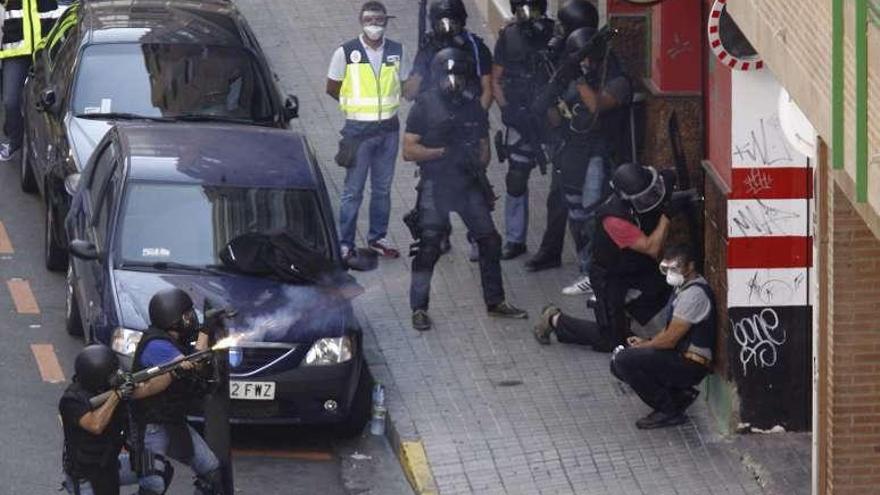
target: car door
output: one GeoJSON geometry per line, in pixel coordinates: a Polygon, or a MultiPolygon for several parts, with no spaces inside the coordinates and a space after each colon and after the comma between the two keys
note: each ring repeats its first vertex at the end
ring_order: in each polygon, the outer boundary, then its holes
{"type": "Polygon", "coordinates": [[[106,227],[107,213],[101,209],[103,200],[107,195],[105,190],[109,183],[117,162],[116,149],[112,140],[107,140],[105,146],[97,151],[91,167],[87,168],[81,184],[82,190],[78,198],[78,202],[71,214],[72,231],[75,235],[75,239],[86,241],[95,245],[100,256],[95,260],[71,257],[74,267],[75,284],[80,310],[87,335],[94,335],[92,331],[98,328],[93,325],[100,322],[101,290],[98,286],[105,278],[101,273],[107,258],[105,249],[107,245],[106,227]]]}
{"type": "Polygon", "coordinates": [[[62,137],[62,128],[77,49],[77,9],[68,9],[36,53],[31,77],[35,78],[30,86],[29,100],[31,104],[28,109],[31,132],[30,151],[36,175],[41,182],[50,173],[50,169],[58,160],[59,153],[57,144],[62,137]],[[45,91],[53,91],[56,104],[48,108],[43,103],[45,91]]]}

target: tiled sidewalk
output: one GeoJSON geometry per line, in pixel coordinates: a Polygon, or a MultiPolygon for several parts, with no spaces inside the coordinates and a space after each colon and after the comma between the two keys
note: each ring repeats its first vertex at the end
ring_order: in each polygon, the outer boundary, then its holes
{"type": "MultiPolygon", "coordinates": [[[[375,375],[389,386],[389,414],[400,437],[422,439],[436,482],[441,494],[475,493],[484,494],[672,494],[763,493],[725,441],[713,435],[703,404],[693,407],[693,421],[679,428],[647,432],[635,430],[634,421],[648,412],[636,396],[609,375],[608,356],[570,345],[538,346],[529,330],[542,305],[551,300],[578,314],[585,308],[581,299],[560,297],[558,290],[576,274],[573,256],[569,250],[562,269],[527,275],[520,259],[504,263],[504,277],[510,301],[529,310],[533,320],[511,322],[488,319],[481,301],[477,265],[466,261],[467,249],[462,224],[456,221],[454,250],[437,264],[431,298],[431,313],[436,325],[432,331],[422,334],[411,330],[408,302],[409,258],[383,262],[378,271],[358,277],[368,290],[357,302],[368,336],[368,359],[375,375]]],[[[302,109],[298,127],[306,132],[322,160],[331,195],[338,194],[344,171],[331,162],[342,121],[334,101],[324,94],[326,67],[334,47],[358,33],[356,18],[360,0],[238,0],[278,72],[284,89],[299,96],[302,109]]],[[[411,239],[400,219],[415,201],[413,165],[400,161],[394,182],[391,236],[404,250],[411,239]]],[[[386,0],[390,13],[398,17],[391,22],[389,36],[404,42],[410,59],[414,54],[417,2],[413,0],[386,0]]],[[[536,173],[532,179],[530,252],[534,252],[543,229],[545,195],[550,181],[536,173]]],[[[495,164],[489,173],[498,193],[503,192],[503,167],[495,164]]],[[[478,9],[469,4],[471,28],[480,33],[478,9]]],[[[502,230],[501,207],[496,212],[496,225],[502,230]]]]}

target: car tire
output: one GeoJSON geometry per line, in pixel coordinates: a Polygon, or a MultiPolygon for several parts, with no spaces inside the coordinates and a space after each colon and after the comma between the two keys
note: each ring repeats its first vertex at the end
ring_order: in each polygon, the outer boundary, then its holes
{"type": "Polygon", "coordinates": [[[47,196],[45,213],[44,248],[45,267],[50,271],[61,271],[68,267],[68,255],[67,251],[59,242],[55,233],[55,228],[56,216],[54,211],[47,196]]]}
{"type": "Polygon", "coordinates": [[[20,187],[23,192],[31,194],[38,192],[37,184],[34,172],[29,159],[30,149],[30,142],[25,131],[22,146],[20,153],[20,187]]]}
{"type": "Polygon", "coordinates": [[[84,332],[73,280],[73,268],[69,266],[67,271],[66,284],[66,295],[65,300],[66,304],[65,311],[65,325],[67,333],[72,336],[83,336],[84,332]]]}
{"type": "Polygon", "coordinates": [[[336,435],[342,438],[351,438],[360,435],[363,431],[371,417],[371,410],[372,390],[374,381],[365,363],[364,363],[353,399],[348,417],[335,428],[336,435]]]}

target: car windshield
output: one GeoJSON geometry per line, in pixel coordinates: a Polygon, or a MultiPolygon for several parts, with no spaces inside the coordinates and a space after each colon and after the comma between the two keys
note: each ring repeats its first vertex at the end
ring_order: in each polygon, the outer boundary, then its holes
{"type": "Polygon", "coordinates": [[[189,44],[153,44],[119,43],[88,46],[84,51],[76,82],[73,105],[75,115],[130,114],[148,117],[168,117],[200,115],[255,121],[272,120],[272,106],[265,82],[251,54],[243,48],[189,44]]]}
{"type": "Polygon", "coordinates": [[[219,252],[233,239],[245,233],[267,233],[285,231],[304,245],[329,257],[329,244],[315,193],[309,190],[251,187],[210,186],[145,182],[134,182],[129,185],[120,219],[121,224],[117,238],[121,264],[166,266],[185,265],[196,267],[221,266],[219,252]]]}

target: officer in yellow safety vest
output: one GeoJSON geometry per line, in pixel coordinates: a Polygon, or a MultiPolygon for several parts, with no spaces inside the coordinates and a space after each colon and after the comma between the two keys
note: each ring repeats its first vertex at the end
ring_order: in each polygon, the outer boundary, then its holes
{"type": "Polygon", "coordinates": [[[48,34],[55,22],[65,10],[70,2],[63,2],[62,6],[55,0],[0,0],[4,8],[3,19],[3,37],[0,46],[0,60],[2,60],[2,97],[5,113],[4,133],[8,141],[0,145],[0,161],[8,161],[21,146],[23,135],[23,121],[21,105],[23,88],[35,49],[43,38],[48,34]]]}
{"type": "Polygon", "coordinates": [[[398,111],[402,94],[402,83],[408,75],[402,44],[384,37],[384,33],[389,17],[385,6],[379,1],[369,1],[362,5],[359,16],[363,33],[338,47],[331,58],[326,89],[327,94],[337,100],[346,120],[341,133],[340,147],[336,162],[347,169],[343,191],[340,199],[339,232],[342,258],[347,261],[355,254],[355,237],[358,213],[368,175],[371,179],[371,193],[369,215],[368,247],[384,257],[397,258],[400,252],[386,236],[391,208],[390,193],[399,145],[399,126],[398,111]]]}

